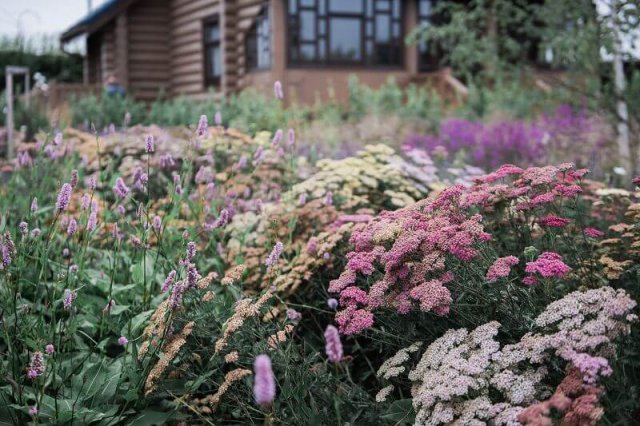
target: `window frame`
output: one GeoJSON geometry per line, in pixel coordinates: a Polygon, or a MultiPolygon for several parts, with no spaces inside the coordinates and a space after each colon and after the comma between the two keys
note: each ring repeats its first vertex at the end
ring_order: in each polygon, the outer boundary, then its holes
{"type": "Polygon", "coordinates": [[[272,69],[273,59],[273,29],[270,5],[266,1],[262,6],[260,12],[256,16],[245,36],[244,47],[245,71],[248,72],[253,72],[266,71],[272,69]],[[264,36],[258,33],[259,25],[264,18],[269,23],[268,40],[268,53],[269,61],[268,65],[260,66],[258,58],[259,58],[258,50],[259,46],[258,39],[264,36]],[[252,37],[255,37],[256,45],[255,65],[250,65],[249,60],[249,42],[252,37]]]}
{"type": "Polygon", "coordinates": [[[345,12],[331,12],[329,0],[314,0],[314,6],[302,6],[302,0],[291,0],[296,2],[296,13],[291,13],[290,0],[285,0],[285,31],[287,68],[301,69],[334,67],[356,69],[399,70],[406,68],[405,47],[405,30],[406,8],[403,0],[389,0],[389,7],[388,11],[381,10],[375,7],[377,0],[361,0],[363,5],[363,13],[345,12]],[[356,61],[331,59],[330,19],[358,18],[360,22],[360,51],[362,58],[356,61]],[[376,16],[386,16],[390,17],[389,26],[389,45],[399,48],[398,62],[389,64],[375,63],[376,16]],[[304,41],[301,37],[295,45],[292,39],[292,24],[299,25],[301,11],[313,11],[315,15],[314,28],[315,37],[313,41],[304,41]],[[301,45],[306,44],[314,46],[316,60],[300,60],[301,45]],[[317,59],[320,43],[324,44],[325,54],[325,59],[317,59]],[[370,57],[367,51],[367,43],[370,39],[374,44],[374,49],[370,57]],[[399,16],[395,19],[393,1],[398,1],[398,8],[399,16]],[[324,35],[319,35],[320,24],[321,20],[325,20],[324,35]],[[367,1],[372,1],[372,16],[367,13],[367,1]],[[324,15],[319,17],[320,1],[324,2],[324,15]],[[367,22],[372,24],[372,36],[367,36],[367,22]],[[394,24],[398,24],[399,30],[398,36],[394,38],[393,31],[394,24]],[[297,50],[298,58],[294,58],[292,53],[297,50]]]}
{"type": "Polygon", "coordinates": [[[221,87],[222,80],[222,76],[224,73],[224,53],[222,50],[222,41],[223,35],[219,15],[217,14],[203,19],[201,27],[201,34],[203,58],[203,81],[205,89],[213,87],[217,88],[221,87]],[[220,76],[212,76],[208,73],[211,69],[210,64],[212,58],[210,57],[208,52],[210,47],[219,47],[221,71],[220,76]],[[211,41],[207,40],[207,29],[212,26],[217,26],[219,36],[217,41],[211,41]]]}

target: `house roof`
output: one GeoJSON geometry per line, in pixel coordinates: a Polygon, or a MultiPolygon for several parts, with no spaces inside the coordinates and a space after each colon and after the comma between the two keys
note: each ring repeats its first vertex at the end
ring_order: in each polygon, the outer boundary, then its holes
{"type": "Polygon", "coordinates": [[[92,11],[61,34],[60,41],[64,43],[68,42],[80,35],[86,33],[90,33],[94,32],[100,28],[129,6],[135,0],[107,0],[107,1],[92,11]]]}

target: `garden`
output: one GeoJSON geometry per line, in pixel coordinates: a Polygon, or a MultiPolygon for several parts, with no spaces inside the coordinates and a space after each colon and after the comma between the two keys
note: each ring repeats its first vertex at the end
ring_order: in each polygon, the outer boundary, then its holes
{"type": "Polygon", "coordinates": [[[481,119],[461,110],[432,124],[418,118],[434,99],[391,84],[370,93],[382,112],[341,111],[334,105],[303,112],[283,107],[277,82],[273,100],[250,92],[234,104],[205,109],[187,125],[133,125],[123,112],[122,123],[38,133],[36,142],[21,144],[14,169],[3,174],[0,285],[2,372],[0,419],[6,424],[446,424],[547,425],[630,424],[639,420],[640,343],[636,304],[640,294],[640,180],[616,171],[608,123],[579,105],[556,104],[533,119],[499,117],[481,119]],[[403,101],[397,117],[381,118],[394,92],[403,101]],[[255,132],[248,123],[252,114],[241,112],[248,98],[262,114],[252,123],[265,129],[255,132]],[[331,121],[354,139],[331,141],[331,121]]]}

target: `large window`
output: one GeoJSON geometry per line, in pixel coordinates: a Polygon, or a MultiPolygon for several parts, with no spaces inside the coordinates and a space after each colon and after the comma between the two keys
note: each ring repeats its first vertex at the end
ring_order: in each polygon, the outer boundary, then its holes
{"type": "Polygon", "coordinates": [[[220,84],[223,70],[221,44],[221,35],[219,21],[217,17],[207,19],[203,23],[203,36],[204,58],[204,73],[206,86],[219,86],[220,84]]]}
{"type": "Polygon", "coordinates": [[[246,61],[247,70],[267,69],[271,67],[271,29],[269,8],[266,4],[262,8],[259,14],[256,18],[248,33],[245,41],[246,61]]]}
{"type": "Polygon", "coordinates": [[[403,33],[401,0],[288,0],[288,62],[293,65],[317,64],[336,65],[358,65],[401,66],[403,58],[403,33]]]}
{"type": "MultiPolygon", "coordinates": [[[[425,40],[421,40],[418,45],[419,59],[419,67],[420,71],[432,71],[440,67],[441,51],[438,46],[431,43],[425,40]]],[[[418,0],[418,21],[421,26],[437,25],[439,18],[434,12],[434,8],[437,0],[418,0]]]]}

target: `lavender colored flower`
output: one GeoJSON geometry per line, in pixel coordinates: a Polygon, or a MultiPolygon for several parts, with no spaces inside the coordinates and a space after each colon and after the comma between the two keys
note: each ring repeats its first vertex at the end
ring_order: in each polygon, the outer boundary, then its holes
{"type": "Polygon", "coordinates": [[[147,153],[151,153],[155,151],[155,145],[154,136],[148,133],[145,137],[145,149],[147,153]]]}
{"type": "Polygon", "coordinates": [[[27,151],[23,151],[18,154],[17,159],[17,166],[21,168],[30,167],[33,165],[33,161],[31,157],[27,151]]]}
{"type": "Polygon", "coordinates": [[[118,339],[118,344],[121,346],[126,346],[129,342],[127,338],[128,337],[122,336],[121,335],[118,339]]]}
{"type": "Polygon", "coordinates": [[[97,180],[95,176],[92,176],[88,178],[86,182],[87,187],[90,191],[94,191],[96,189],[97,185],[97,180]]]}
{"type": "Polygon", "coordinates": [[[329,192],[327,192],[325,196],[324,203],[325,206],[329,206],[333,205],[333,194],[330,190],[329,192]]]}
{"type": "Polygon", "coordinates": [[[122,198],[125,198],[128,194],[130,190],[126,185],[121,177],[116,178],[115,186],[113,187],[113,191],[118,197],[122,198]]]}
{"type": "Polygon", "coordinates": [[[333,298],[329,298],[327,301],[327,306],[331,309],[336,309],[338,305],[338,303],[337,299],[333,298]]]}
{"type": "Polygon", "coordinates": [[[289,130],[288,128],[288,146],[293,146],[295,143],[295,134],[294,130],[290,128],[289,130]]]}
{"type": "Polygon", "coordinates": [[[5,244],[0,244],[0,251],[2,255],[2,263],[0,266],[0,270],[5,269],[9,267],[12,261],[12,257],[11,256],[12,254],[9,245],[5,244]]]}
{"type": "Polygon", "coordinates": [[[175,311],[181,308],[182,304],[182,299],[185,288],[184,282],[177,282],[173,287],[172,292],[169,298],[169,305],[171,309],[175,311]]]}
{"type": "Polygon", "coordinates": [[[222,227],[229,223],[230,217],[229,211],[226,209],[222,209],[217,219],[210,225],[206,227],[211,230],[216,229],[222,227]]]}
{"type": "Polygon", "coordinates": [[[68,183],[64,183],[61,188],[57,198],[56,209],[58,213],[59,213],[67,209],[70,199],[72,190],[72,186],[68,183]]]}
{"type": "Polygon", "coordinates": [[[263,161],[264,151],[262,146],[259,146],[255,152],[254,154],[254,158],[252,163],[255,167],[256,166],[263,161]]]}
{"type": "Polygon", "coordinates": [[[43,353],[38,351],[32,354],[29,366],[27,370],[27,377],[31,380],[33,380],[40,376],[44,374],[45,370],[44,358],[43,353]]]}
{"type": "Polygon", "coordinates": [[[18,226],[22,235],[27,235],[29,231],[28,223],[24,221],[21,221],[18,226]]]}
{"type": "Polygon", "coordinates": [[[70,256],[70,250],[68,248],[64,248],[62,252],[62,256],[66,258],[70,256]]]}
{"type": "Polygon", "coordinates": [[[181,178],[179,174],[175,173],[172,176],[173,184],[175,185],[179,185],[181,182],[181,178]]]}
{"type": "Polygon", "coordinates": [[[199,138],[203,137],[208,134],[208,120],[206,115],[201,115],[199,119],[196,131],[196,132],[199,138]]]}
{"type": "Polygon", "coordinates": [[[125,209],[124,205],[118,205],[116,209],[116,210],[120,215],[124,215],[126,213],[126,209],[125,209]]]}
{"type": "Polygon", "coordinates": [[[214,116],[214,121],[216,126],[222,126],[222,116],[220,111],[216,111],[215,115],[214,116]]]}
{"type": "Polygon", "coordinates": [[[273,138],[272,141],[272,145],[273,147],[277,147],[281,142],[283,138],[283,133],[282,129],[278,129],[275,133],[273,138]]]}
{"type": "Polygon", "coordinates": [[[290,308],[289,307],[286,311],[286,315],[289,320],[294,321],[298,321],[302,318],[302,314],[298,311],[294,309],[290,308]]]}
{"type": "Polygon", "coordinates": [[[34,213],[38,210],[38,202],[37,197],[34,197],[32,200],[30,208],[31,212],[34,213]]]}
{"type": "Polygon", "coordinates": [[[301,206],[305,205],[306,203],[307,197],[306,193],[301,193],[298,200],[298,205],[301,206]]]}
{"type": "Polygon", "coordinates": [[[71,171],[70,184],[72,188],[75,188],[77,186],[79,178],[78,175],[78,170],[75,169],[71,171]]]}
{"type": "Polygon", "coordinates": [[[191,289],[192,288],[196,287],[197,282],[201,277],[195,265],[191,263],[188,263],[187,268],[187,288],[191,289]]]}
{"type": "Polygon", "coordinates": [[[97,223],[97,212],[92,210],[87,221],[87,229],[88,231],[92,231],[96,229],[97,223]]]}
{"type": "Polygon", "coordinates": [[[182,195],[183,193],[183,189],[181,185],[177,185],[175,188],[175,194],[178,195],[182,195]]]}
{"type": "Polygon", "coordinates": [[[47,344],[45,348],[45,352],[50,355],[54,353],[55,352],[55,348],[53,344],[47,344]]]}
{"type": "Polygon", "coordinates": [[[72,217],[69,221],[67,229],[67,235],[69,236],[73,236],[77,231],[77,221],[73,218],[72,217]]]}
{"type": "Polygon", "coordinates": [[[268,257],[265,262],[265,264],[268,268],[274,266],[277,262],[281,255],[284,247],[282,242],[278,241],[277,241],[268,257]]]}
{"type": "Polygon", "coordinates": [[[141,249],[143,246],[142,240],[137,236],[133,235],[130,236],[130,241],[132,245],[135,249],[141,249]]]}
{"type": "Polygon", "coordinates": [[[284,98],[284,95],[282,85],[280,81],[276,81],[274,84],[274,92],[276,99],[281,100],[285,99],[284,98]]]}
{"type": "Polygon", "coordinates": [[[76,292],[70,290],[70,289],[66,289],[64,290],[63,301],[63,306],[65,310],[69,310],[72,306],[77,296],[76,292]]]}
{"type": "Polygon", "coordinates": [[[240,170],[245,168],[247,163],[247,158],[245,155],[241,155],[241,156],[238,161],[238,162],[235,167],[236,169],[240,169],[240,170]]]}
{"type": "Polygon", "coordinates": [[[31,237],[34,238],[40,235],[41,234],[41,230],[38,228],[34,228],[31,232],[31,237]]]}
{"type": "Polygon", "coordinates": [[[56,146],[61,144],[63,139],[63,136],[61,132],[57,132],[54,137],[53,142],[56,146]]]}
{"type": "Polygon", "coordinates": [[[165,155],[160,155],[159,160],[161,169],[162,168],[166,168],[171,167],[175,165],[175,161],[171,154],[163,154],[165,155]]]}
{"type": "Polygon", "coordinates": [[[275,377],[272,368],[271,361],[268,355],[262,354],[257,356],[254,362],[254,397],[257,404],[263,406],[268,406],[275,400],[276,388],[275,377]]]}
{"type": "Polygon", "coordinates": [[[170,271],[165,280],[161,288],[161,292],[163,293],[169,290],[172,286],[175,280],[176,274],[176,270],[171,270],[173,271],[170,271]]]}
{"type": "Polygon", "coordinates": [[[28,411],[30,416],[32,417],[36,417],[38,414],[38,409],[37,405],[34,405],[29,407],[29,411],[28,411]]]}
{"type": "Polygon", "coordinates": [[[195,256],[197,252],[196,245],[194,241],[191,241],[187,243],[186,255],[186,259],[187,261],[191,261],[195,256]]]}
{"type": "Polygon", "coordinates": [[[158,233],[161,231],[162,221],[163,220],[159,217],[161,216],[155,215],[152,221],[152,225],[155,231],[158,233]]]}
{"type": "Polygon", "coordinates": [[[81,207],[83,210],[87,210],[90,206],[91,200],[91,196],[90,198],[89,194],[85,193],[81,198],[81,207]]]}
{"type": "Polygon", "coordinates": [[[337,363],[341,361],[343,357],[343,347],[340,338],[338,330],[334,325],[328,325],[326,329],[324,334],[325,340],[325,352],[331,362],[337,363]]]}
{"type": "Polygon", "coordinates": [[[70,266],[69,270],[72,274],[76,274],[77,273],[79,269],[78,265],[74,264],[70,266]]]}

